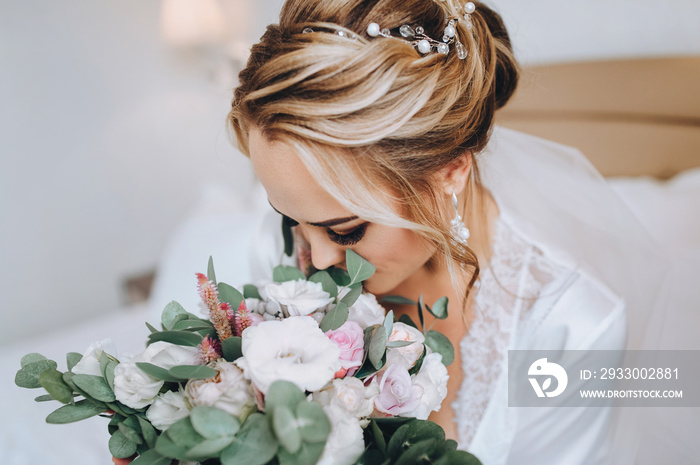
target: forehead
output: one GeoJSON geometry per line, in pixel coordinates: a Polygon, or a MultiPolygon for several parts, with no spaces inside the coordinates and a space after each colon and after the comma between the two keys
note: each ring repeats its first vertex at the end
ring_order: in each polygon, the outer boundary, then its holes
{"type": "Polygon", "coordinates": [[[249,135],[249,148],[250,156],[255,173],[267,192],[270,203],[279,211],[297,221],[310,222],[321,222],[330,219],[350,215],[350,213],[316,182],[292,146],[279,140],[270,140],[264,136],[260,130],[252,128],[249,135]]]}

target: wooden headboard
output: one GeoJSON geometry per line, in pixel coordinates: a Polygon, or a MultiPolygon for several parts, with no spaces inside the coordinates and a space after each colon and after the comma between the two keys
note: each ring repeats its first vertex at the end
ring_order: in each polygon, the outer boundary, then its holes
{"type": "Polygon", "coordinates": [[[572,63],[524,68],[516,95],[496,116],[498,124],[579,148],[605,176],[619,176],[651,175],[662,179],[670,177],[682,170],[700,165],[700,57],[676,57],[672,58],[638,59],[572,63]]]}

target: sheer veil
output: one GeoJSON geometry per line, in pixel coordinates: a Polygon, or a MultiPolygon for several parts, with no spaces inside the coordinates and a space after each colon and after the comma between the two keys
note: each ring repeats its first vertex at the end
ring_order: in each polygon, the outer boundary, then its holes
{"type": "MultiPolygon", "coordinates": [[[[663,244],[657,244],[640,221],[610,185],[577,149],[497,126],[487,147],[477,158],[484,183],[500,205],[505,208],[523,233],[535,244],[575,267],[584,269],[625,299],[627,316],[627,349],[698,349],[698,326],[688,332],[688,324],[700,324],[698,312],[683,314],[689,304],[697,307],[700,293],[688,278],[684,285],[677,279],[683,265],[694,271],[699,270],[697,256],[692,265],[664,252],[663,244]],[[684,321],[685,316],[693,321],[684,321]]],[[[637,407],[615,407],[613,415],[615,432],[610,464],[645,463],[643,456],[635,460],[635,455],[644,445],[642,425],[654,415],[669,413],[670,428],[678,428],[680,437],[666,447],[699,449],[694,438],[685,443],[683,437],[698,429],[698,414],[677,415],[679,408],[653,409],[637,407]]],[[[670,460],[666,463],[680,463],[670,460]]]]}

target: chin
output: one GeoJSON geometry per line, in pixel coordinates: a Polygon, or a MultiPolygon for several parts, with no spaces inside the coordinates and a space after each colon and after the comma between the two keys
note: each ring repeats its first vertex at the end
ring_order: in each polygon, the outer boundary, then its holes
{"type": "Polygon", "coordinates": [[[394,279],[390,280],[385,279],[381,279],[381,276],[375,275],[364,282],[363,286],[364,290],[377,296],[380,297],[387,295],[393,295],[392,291],[397,288],[400,283],[400,281],[394,279]]]}

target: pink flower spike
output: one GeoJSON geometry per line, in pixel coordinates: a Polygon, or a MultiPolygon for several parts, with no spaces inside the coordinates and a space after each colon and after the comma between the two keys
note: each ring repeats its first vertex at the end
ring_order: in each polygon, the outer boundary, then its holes
{"type": "Polygon", "coordinates": [[[210,318],[216,330],[219,337],[219,341],[223,342],[227,339],[233,336],[228,316],[231,309],[230,305],[224,302],[219,304],[218,308],[213,309],[210,313],[210,318]]]}
{"type": "Polygon", "coordinates": [[[199,347],[201,359],[203,364],[207,364],[221,358],[222,354],[220,342],[210,336],[206,336],[203,340],[199,347]]]}
{"type": "Polygon", "coordinates": [[[245,300],[243,300],[239,306],[237,313],[236,313],[234,330],[236,336],[241,336],[244,330],[252,325],[252,320],[245,304],[245,300]]]}
{"type": "Polygon", "coordinates": [[[217,308],[219,303],[218,296],[218,291],[216,287],[213,282],[208,279],[205,275],[201,273],[196,274],[198,281],[198,289],[200,296],[207,307],[211,312],[213,308],[217,308]]]}

